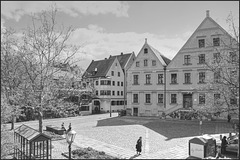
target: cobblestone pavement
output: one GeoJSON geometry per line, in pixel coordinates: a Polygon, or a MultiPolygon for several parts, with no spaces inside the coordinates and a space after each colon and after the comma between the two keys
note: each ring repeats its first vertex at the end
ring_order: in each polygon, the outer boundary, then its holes
{"type": "MultiPolygon", "coordinates": [[[[166,121],[155,118],[143,117],[116,117],[117,113],[113,113],[112,118],[108,119],[110,114],[95,115],[80,117],[75,117],[63,119],[58,119],[44,120],[43,124],[45,126],[49,124],[60,126],[64,121],[66,129],[69,123],[71,123],[73,128],[77,133],[74,143],[72,148],[81,147],[91,147],[97,150],[102,151],[110,155],[122,158],[141,159],[186,159],[188,156],[188,141],[197,135],[195,132],[192,132],[193,135],[187,136],[189,130],[196,130],[198,134],[198,127],[196,122],[186,121],[166,121]],[[143,139],[142,155],[138,156],[135,156],[136,152],[135,147],[137,140],[141,135],[143,139]],[[173,130],[173,126],[184,125],[190,128],[187,131],[185,127],[181,130],[173,130]],[[164,129],[162,124],[166,125],[164,129]],[[167,131],[166,127],[171,129],[167,131]]],[[[52,151],[52,158],[57,159],[67,159],[60,154],[63,152],[68,152],[68,145],[64,139],[60,141],[53,141],[52,143],[54,147],[52,151]]],[[[229,124],[217,122],[204,122],[208,128],[210,124],[214,126],[211,132],[215,135],[216,139],[219,139],[220,134],[214,134],[217,133],[228,133],[222,131],[225,131],[229,128],[229,124]]],[[[30,126],[37,129],[38,125],[37,121],[36,122],[24,123],[30,126]]],[[[20,123],[15,125],[17,126],[21,124],[20,123]]]]}

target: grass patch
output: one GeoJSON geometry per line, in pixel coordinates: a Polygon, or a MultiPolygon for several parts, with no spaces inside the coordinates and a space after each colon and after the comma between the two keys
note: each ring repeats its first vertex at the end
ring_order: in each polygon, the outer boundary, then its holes
{"type": "MultiPolygon", "coordinates": [[[[80,148],[76,149],[71,152],[72,153],[72,157],[70,158],[75,159],[121,159],[118,157],[116,157],[108,155],[104,152],[102,151],[98,151],[90,147],[86,148],[80,148]]],[[[66,156],[64,157],[68,157],[68,152],[63,154],[66,156]]]]}

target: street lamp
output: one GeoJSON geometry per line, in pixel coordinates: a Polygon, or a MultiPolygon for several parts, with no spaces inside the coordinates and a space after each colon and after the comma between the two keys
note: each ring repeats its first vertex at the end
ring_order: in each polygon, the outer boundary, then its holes
{"type": "Polygon", "coordinates": [[[69,159],[71,159],[71,145],[73,142],[75,138],[76,134],[77,133],[73,130],[71,130],[67,132],[66,135],[66,140],[69,145],[69,159]]]}

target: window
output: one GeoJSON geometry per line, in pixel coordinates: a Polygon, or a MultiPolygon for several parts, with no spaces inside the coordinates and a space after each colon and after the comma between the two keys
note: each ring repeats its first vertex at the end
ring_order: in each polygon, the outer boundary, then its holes
{"type": "Polygon", "coordinates": [[[220,94],[214,94],[214,103],[218,103],[218,102],[220,98],[220,94]]]}
{"type": "Polygon", "coordinates": [[[190,63],[190,55],[184,55],[184,64],[189,65],[190,63]]]}
{"type": "Polygon", "coordinates": [[[205,63],[205,54],[200,54],[199,57],[199,64],[201,64],[205,63]]]}
{"type": "Polygon", "coordinates": [[[148,60],[145,59],[144,62],[144,66],[148,66],[148,60]]]}
{"type": "Polygon", "coordinates": [[[150,74],[146,74],[146,84],[152,84],[150,83],[151,79],[151,75],[150,74]]]}
{"type": "Polygon", "coordinates": [[[214,82],[216,83],[220,82],[220,78],[221,78],[220,74],[220,70],[218,70],[214,72],[214,82]]]}
{"type": "Polygon", "coordinates": [[[96,94],[98,97],[98,90],[96,90],[96,94]]]}
{"type": "Polygon", "coordinates": [[[205,104],[205,94],[199,94],[199,104],[205,104]]]}
{"type": "Polygon", "coordinates": [[[163,94],[158,94],[158,103],[163,103],[163,94]]]}
{"type": "Polygon", "coordinates": [[[123,86],[123,82],[121,82],[121,86],[123,86]]]}
{"type": "Polygon", "coordinates": [[[199,83],[205,83],[205,72],[199,72],[199,83]]]}
{"type": "Polygon", "coordinates": [[[111,95],[111,91],[109,90],[100,90],[100,95],[111,95]]]}
{"type": "Polygon", "coordinates": [[[185,82],[186,84],[190,84],[191,82],[191,73],[185,73],[185,82]]]}
{"type": "Polygon", "coordinates": [[[171,102],[172,104],[176,104],[177,102],[177,95],[175,94],[171,94],[171,102]]]}
{"type": "Polygon", "coordinates": [[[216,63],[216,62],[219,63],[220,61],[220,53],[219,52],[217,53],[213,53],[213,62],[216,63]]]}
{"type": "Polygon", "coordinates": [[[147,52],[148,54],[148,49],[146,47],[144,50],[145,55],[147,52]]]}
{"type": "Polygon", "coordinates": [[[198,40],[199,48],[204,48],[205,46],[205,39],[200,39],[198,40]]]}
{"type": "Polygon", "coordinates": [[[138,94],[133,94],[133,103],[138,103],[138,94]]]}
{"type": "Polygon", "coordinates": [[[120,82],[118,80],[117,85],[118,86],[120,86],[120,82]]]}
{"type": "Polygon", "coordinates": [[[98,79],[96,82],[96,85],[100,84],[99,83],[98,79]]]}
{"type": "Polygon", "coordinates": [[[229,52],[230,63],[231,62],[237,62],[237,54],[233,52],[229,52]]]}
{"type": "Polygon", "coordinates": [[[163,84],[163,74],[158,74],[158,84],[163,84]]]}
{"type": "Polygon", "coordinates": [[[220,46],[220,38],[213,38],[213,46],[220,46]]]}
{"type": "Polygon", "coordinates": [[[139,61],[136,62],[136,67],[139,67],[139,61]]]}
{"type": "Polygon", "coordinates": [[[177,74],[171,74],[171,82],[172,84],[176,84],[177,82],[177,74]]]}
{"type": "Polygon", "coordinates": [[[156,60],[152,60],[152,66],[156,66],[156,60]]]}
{"type": "Polygon", "coordinates": [[[111,85],[111,81],[109,80],[101,80],[100,83],[102,85],[111,85]]]}
{"type": "Polygon", "coordinates": [[[121,91],[121,96],[123,96],[123,91],[121,91]]]}
{"type": "Polygon", "coordinates": [[[114,76],[114,71],[111,71],[111,76],[114,76]]]}
{"type": "Polygon", "coordinates": [[[115,86],[115,81],[112,81],[112,85],[115,86]]]}
{"type": "Polygon", "coordinates": [[[151,103],[151,99],[150,94],[145,94],[145,103],[151,103]]]}
{"type": "Polygon", "coordinates": [[[133,75],[134,81],[133,85],[134,84],[136,85],[139,84],[138,81],[138,75],[133,75]]]}
{"type": "Polygon", "coordinates": [[[235,98],[230,98],[230,104],[233,105],[237,104],[237,99],[235,98]]]}
{"type": "Polygon", "coordinates": [[[81,106],[81,111],[89,111],[89,106],[81,106]]]}
{"type": "Polygon", "coordinates": [[[120,94],[120,92],[118,90],[117,93],[118,97],[120,94]]]}
{"type": "Polygon", "coordinates": [[[120,77],[120,72],[118,72],[118,77],[120,77]]]}
{"type": "Polygon", "coordinates": [[[112,95],[115,95],[115,91],[112,91],[112,95]]]}

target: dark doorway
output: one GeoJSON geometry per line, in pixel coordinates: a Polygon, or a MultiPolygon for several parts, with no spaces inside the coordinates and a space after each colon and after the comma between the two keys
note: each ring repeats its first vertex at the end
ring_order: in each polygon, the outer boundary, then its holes
{"type": "Polygon", "coordinates": [[[133,116],[138,116],[138,108],[133,108],[133,116]]]}
{"type": "Polygon", "coordinates": [[[192,94],[183,94],[183,108],[187,108],[185,109],[189,108],[192,108],[192,94]]]}

